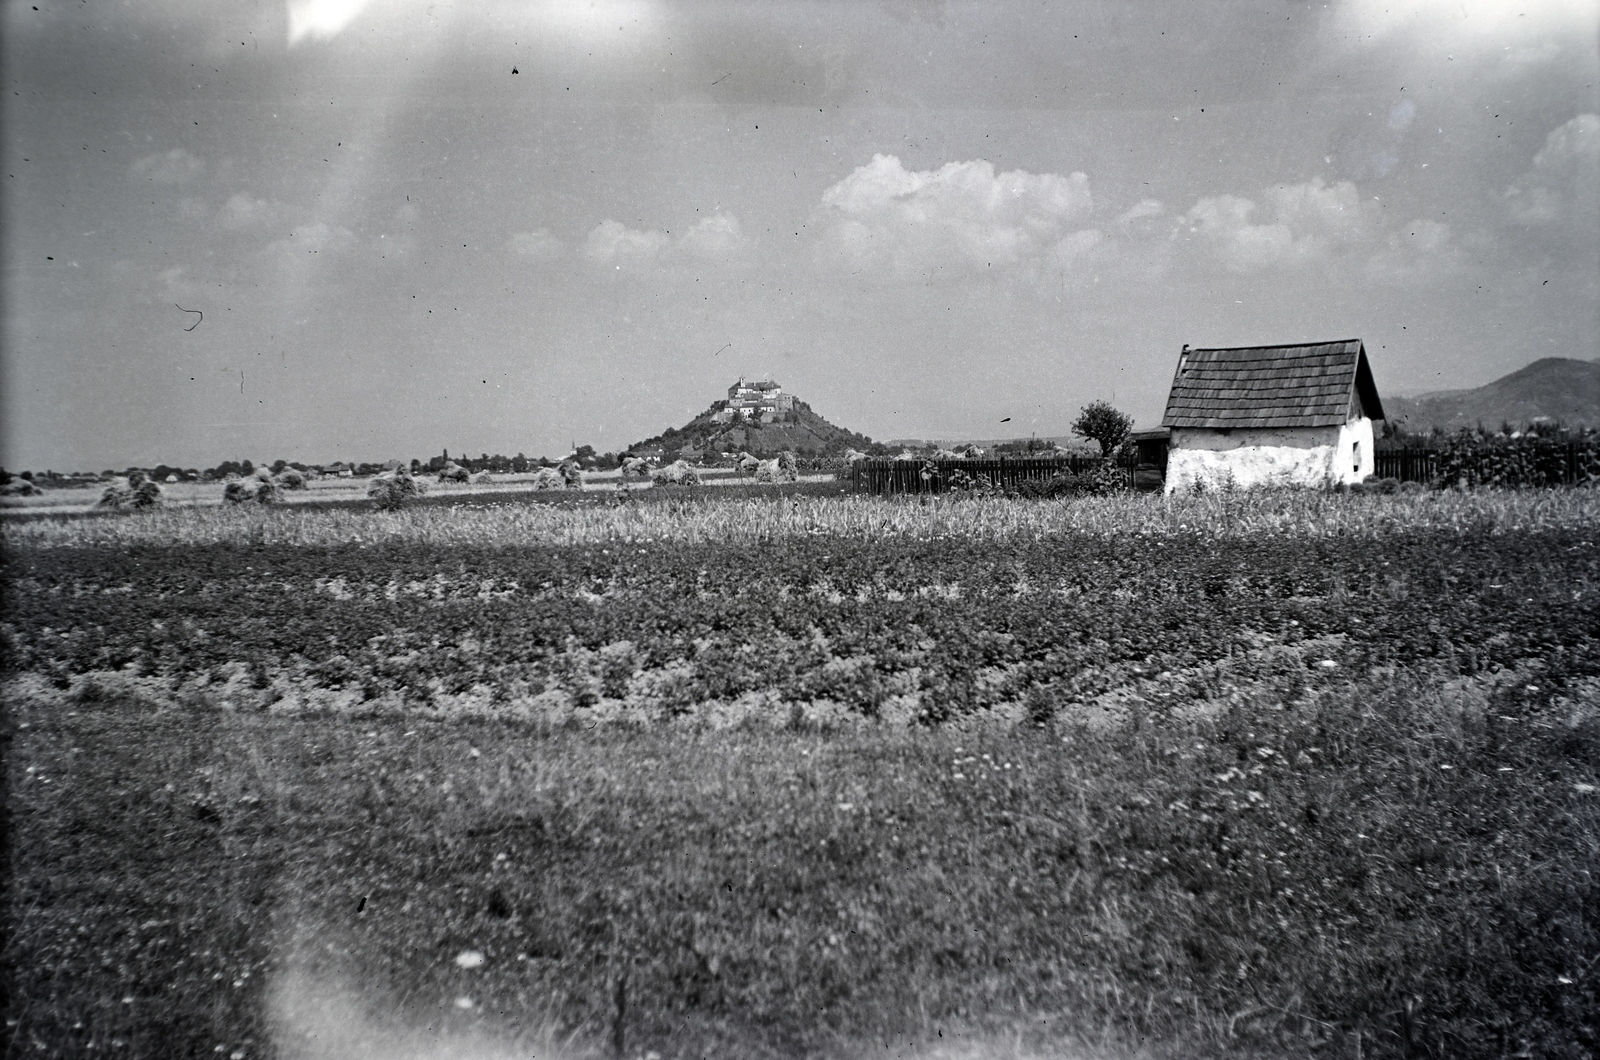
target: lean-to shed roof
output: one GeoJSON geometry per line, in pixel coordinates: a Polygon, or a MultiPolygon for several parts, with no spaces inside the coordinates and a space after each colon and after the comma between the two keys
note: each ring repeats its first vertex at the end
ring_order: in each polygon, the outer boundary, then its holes
{"type": "Polygon", "coordinates": [[[1381,420],[1383,413],[1361,339],[1322,343],[1237,348],[1185,349],[1180,358],[1162,422],[1165,427],[1236,428],[1281,428],[1338,426],[1359,415],[1381,420]]]}

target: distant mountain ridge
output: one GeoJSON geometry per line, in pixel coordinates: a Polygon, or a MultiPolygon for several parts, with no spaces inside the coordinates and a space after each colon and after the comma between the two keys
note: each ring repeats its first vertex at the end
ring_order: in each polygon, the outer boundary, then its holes
{"type": "Polygon", "coordinates": [[[1477,388],[1431,392],[1408,398],[1386,396],[1382,399],[1388,422],[1401,424],[1410,432],[1424,432],[1435,427],[1447,431],[1480,425],[1494,429],[1504,423],[1520,428],[1537,419],[1553,419],[1567,426],[1600,426],[1600,362],[1554,357],[1540,359],[1501,378],[1477,388]]]}

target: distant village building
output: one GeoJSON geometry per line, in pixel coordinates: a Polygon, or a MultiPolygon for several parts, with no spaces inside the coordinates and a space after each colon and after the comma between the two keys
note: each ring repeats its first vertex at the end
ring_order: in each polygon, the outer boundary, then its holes
{"type": "Polygon", "coordinates": [[[1374,472],[1374,422],[1384,416],[1362,341],[1355,339],[1330,343],[1234,348],[1182,350],[1162,422],[1171,431],[1166,472],[1166,492],[1272,485],[1327,486],[1361,481],[1374,472]]]}
{"type": "Polygon", "coordinates": [[[728,397],[723,407],[716,412],[714,417],[717,422],[728,423],[740,417],[756,418],[763,422],[774,422],[784,419],[794,408],[794,396],[783,392],[781,386],[771,379],[748,383],[742,375],[738,382],[728,388],[728,397]]]}

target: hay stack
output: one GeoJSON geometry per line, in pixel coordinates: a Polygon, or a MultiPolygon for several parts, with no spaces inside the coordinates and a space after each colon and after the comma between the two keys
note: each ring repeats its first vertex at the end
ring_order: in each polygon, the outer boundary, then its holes
{"type": "Polygon", "coordinates": [[[546,467],[538,470],[534,475],[530,483],[531,487],[537,491],[564,489],[565,484],[561,475],[557,469],[546,467]]]}
{"type": "Polygon", "coordinates": [[[486,470],[470,474],[466,480],[468,484],[479,484],[492,482],[493,478],[490,472],[486,470]]]}
{"type": "Polygon", "coordinates": [[[226,481],[223,498],[225,504],[237,504],[257,503],[265,505],[277,503],[282,500],[282,486],[277,482],[266,468],[258,468],[251,476],[240,478],[230,475],[226,481]]]}
{"type": "Polygon", "coordinates": [[[795,482],[798,478],[797,466],[792,452],[785,451],[776,458],[760,462],[756,470],[756,482],[763,483],[795,482]]]}
{"type": "Polygon", "coordinates": [[[303,490],[307,488],[307,480],[305,475],[297,469],[291,467],[287,467],[274,478],[274,482],[281,490],[303,490]]]}
{"type": "Polygon", "coordinates": [[[654,472],[653,481],[658,485],[698,486],[702,483],[698,471],[681,459],[654,472]]]}
{"type": "Polygon", "coordinates": [[[402,465],[373,477],[369,482],[367,492],[375,507],[381,510],[399,510],[410,500],[426,493],[426,483],[417,480],[406,466],[402,465]]]}
{"type": "Polygon", "coordinates": [[[438,473],[438,479],[439,483],[467,483],[471,476],[467,469],[452,461],[438,473]]]}
{"type": "Polygon", "coordinates": [[[634,456],[624,459],[621,468],[621,477],[625,479],[632,477],[643,479],[652,478],[652,470],[649,462],[646,458],[634,456]]]}
{"type": "Polygon", "coordinates": [[[557,469],[567,489],[583,490],[583,472],[577,460],[568,458],[557,469]]]}
{"type": "Polygon", "coordinates": [[[97,504],[97,507],[115,509],[144,509],[158,507],[163,501],[163,491],[161,486],[141,471],[132,471],[128,477],[114,480],[103,492],[97,504]]]}

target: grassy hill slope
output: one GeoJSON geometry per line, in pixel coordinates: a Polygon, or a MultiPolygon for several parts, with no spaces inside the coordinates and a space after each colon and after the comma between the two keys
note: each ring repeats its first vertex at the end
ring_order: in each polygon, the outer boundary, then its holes
{"type": "Polygon", "coordinates": [[[841,455],[848,449],[867,450],[873,443],[869,437],[831,424],[802,401],[796,400],[793,409],[782,422],[755,424],[745,422],[719,423],[714,417],[727,403],[719,400],[684,426],[638,442],[629,447],[629,452],[659,447],[669,452],[685,448],[734,452],[746,451],[759,456],[768,456],[787,451],[809,456],[841,455]]]}
{"type": "Polygon", "coordinates": [[[1432,392],[1411,398],[1386,397],[1383,401],[1389,422],[1402,422],[1409,431],[1425,431],[1432,427],[1450,430],[1461,427],[1512,425],[1521,426],[1539,418],[1551,418],[1570,426],[1600,426],[1600,362],[1553,357],[1541,359],[1486,385],[1473,389],[1432,392]]]}

